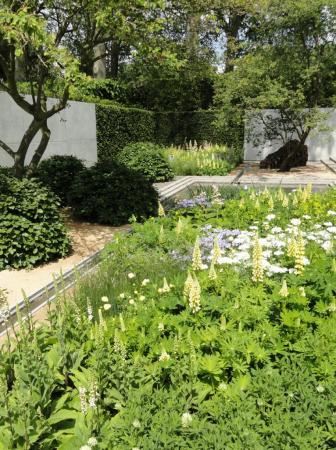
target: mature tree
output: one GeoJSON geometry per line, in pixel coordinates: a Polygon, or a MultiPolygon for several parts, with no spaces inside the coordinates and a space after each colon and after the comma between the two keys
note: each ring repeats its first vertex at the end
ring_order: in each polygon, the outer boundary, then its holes
{"type": "Polygon", "coordinates": [[[224,72],[231,72],[234,68],[235,60],[244,54],[246,40],[254,26],[256,16],[265,3],[265,0],[212,0],[210,3],[213,16],[214,29],[209,31],[218,37],[223,36],[225,43],[225,49],[223,53],[224,72]]]}
{"type": "MultiPolygon", "coordinates": [[[[266,8],[260,11],[256,22],[259,26],[255,30],[246,55],[235,62],[236,70],[224,75],[217,87],[216,100],[223,109],[221,120],[225,122],[235,114],[238,119],[242,119],[242,111],[248,111],[261,120],[266,128],[266,137],[284,136],[287,140],[294,136],[298,142],[290,148],[290,154],[284,159],[293,158],[293,154],[300,153],[310,132],[320,124],[325,116],[319,111],[319,107],[332,106],[335,98],[335,89],[334,76],[336,65],[335,27],[336,21],[334,1],[311,0],[311,2],[284,0],[280,3],[275,0],[269,0],[266,8]],[[262,109],[276,109],[279,113],[264,115],[262,109]]],[[[282,168],[289,168],[285,160],[278,161],[282,168]]]]}
{"type": "Polygon", "coordinates": [[[48,9],[49,19],[56,30],[62,28],[67,17],[74,17],[68,24],[68,29],[63,41],[79,59],[81,68],[87,75],[103,78],[108,73],[116,78],[118,74],[120,60],[124,54],[136,49],[141,48],[143,44],[153,32],[159,31],[161,24],[161,13],[164,6],[163,0],[150,0],[146,1],[140,0],[87,0],[83,3],[80,14],[72,12],[78,3],[67,0],[53,1],[52,8],[48,9]],[[105,67],[108,62],[109,67],[105,67]]]}
{"type": "Polygon", "coordinates": [[[14,161],[14,172],[17,177],[22,177],[28,150],[37,134],[41,131],[40,141],[29,164],[28,173],[34,172],[46,148],[50,138],[50,131],[48,127],[48,119],[65,108],[69,94],[69,86],[78,76],[77,64],[73,57],[60,45],[60,35],[47,33],[45,20],[37,13],[36,6],[25,5],[21,7],[14,3],[1,4],[0,13],[0,88],[9,94],[16,104],[31,116],[31,121],[21,140],[18,148],[14,149],[0,139],[0,146],[14,161]],[[23,71],[30,95],[25,96],[20,93],[18,83],[18,74],[23,71]],[[52,93],[56,84],[58,99],[53,105],[47,105],[47,92],[52,93]],[[19,58],[21,64],[17,63],[19,58]]]}

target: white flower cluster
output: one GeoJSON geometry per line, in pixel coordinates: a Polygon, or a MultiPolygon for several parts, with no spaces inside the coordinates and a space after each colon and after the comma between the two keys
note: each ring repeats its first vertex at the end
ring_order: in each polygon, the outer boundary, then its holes
{"type": "MultiPolygon", "coordinates": [[[[331,222],[326,222],[314,225],[309,231],[301,231],[301,219],[297,218],[293,218],[285,229],[278,226],[272,227],[267,235],[258,239],[262,248],[262,259],[261,264],[265,275],[270,276],[276,274],[295,273],[294,267],[288,267],[283,265],[282,258],[287,252],[287,247],[290,241],[298,241],[301,237],[304,244],[311,240],[321,247],[325,251],[330,253],[333,249],[333,242],[336,238],[336,226],[331,222]]],[[[222,255],[217,258],[217,264],[222,265],[227,264],[242,267],[247,267],[252,266],[253,260],[253,251],[256,233],[261,227],[254,225],[249,227],[249,230],[241,231],[237,236],[229,236],[225,248],[221,250],[222,255]]],[[[303,265],[309,265],[310,261],[304,256],[301,261],[303,265]]],[[[275,218],[274,214],[267,216],[268,223],[275,218]]],[[[223,230],[217,229],[212,232],[220,234],[223,230]]],[[[208,258],[209,262],[213,256],[211,253],[208,258]]]]}

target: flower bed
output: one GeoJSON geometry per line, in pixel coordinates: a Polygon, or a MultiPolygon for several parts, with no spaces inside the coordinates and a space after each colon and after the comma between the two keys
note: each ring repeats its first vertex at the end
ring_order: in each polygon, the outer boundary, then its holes
{"type": "Polygon", "coordinates": [[[281,191],[242,191],[230,199],[223,198],[217,190],[200,195],[195,201],[182,203],[166,216],[149,220],[142,225],[134,224],[130,236],[120,236],[106,248],[104,260],[98,273],[78,285],[74,296],[66,302],[58,301],[56,310],[49,313],[49,325],[37,327],[29,321],[23,322],[10,353],[5,345],[1,352],[0,440],[4,448],[77,448],[122,449],[323,448],[334,448],[336,444],[335,372],[336,368],[336,266],[334,242],[336,233],[336,190],[313,195],[309,188],[288,194],[281,191]]]}
{"type": "Polygon", "coordinates": [[[213,145],[207,144],[206,146],[200,147],[189,145],[186,149],[175,147],[166,148],[164,152],[168,160],[175,175],[192,175],[197,176],[206,175],[210,176],[219,175],[227,175],[240,161],[240,155],[233,150],[229,149],[225,146],[213,145]]]}

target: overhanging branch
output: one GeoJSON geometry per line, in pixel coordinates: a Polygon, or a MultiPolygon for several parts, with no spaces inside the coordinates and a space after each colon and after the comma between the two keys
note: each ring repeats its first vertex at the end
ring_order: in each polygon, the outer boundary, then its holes
{"type": "Polygon", "coordinates": [[[14,159],[15,159],[15,153],[6,143],[1,140],[0,141],[0,146],[4,151],[5,149],[6,153],[14,159]]]}

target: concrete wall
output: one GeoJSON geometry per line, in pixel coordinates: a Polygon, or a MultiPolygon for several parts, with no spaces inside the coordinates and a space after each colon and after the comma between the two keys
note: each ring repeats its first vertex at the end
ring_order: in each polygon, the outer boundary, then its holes
{"type": "MultiPolygon", "coordinates": [[[[51,131],[51,137],[43,159],[53,155],[73,155],[83,160],[88,165],[94,164],[97,160],[96,122],[95,105],[81,102],[70,101],[66,109],[48,119],[48,125],[51,131]]],[[[20,141],[31,120],[31,116],[18,107],[8,94],[4,92],[0,92],[0,139],[10,146],[13,150],[17,150],[20,141]]],[[[13,166],[13,161],[5,151],[0,146],[0,166],[13,166]]],[[[40,135],[39,133],[32,143],[26,159],[27,164],[30,162],[33,152],[39,142],[40,135]]],[[[48,107],[56,101],[53,99],[48,99],[48,107]]]]}
{"type": "MultiPolygon", "coordinates": [[[[331,109],[322,109],[323,112],[328,112],[328,117],[325,123],[327,127],[327,131],[322,131],[312,130],[306,142],[308,149],[308,157],[311,162],[323,160],[327,160],[331,157],[336,158],[336,111],[331,109]]],[[[244,161],[259,161],[265,158],[270,153],[272,153],[279,149],[284,143],[280,140],[274,140],[261,143],[256,142],[256,136],[263,136],[264,125],[259,121],[255,119],[246,123],[245,128],[244,157],[244,161]]],[[[264,114],[276,114],[275,110],[265,110],[264,114]]]]}

